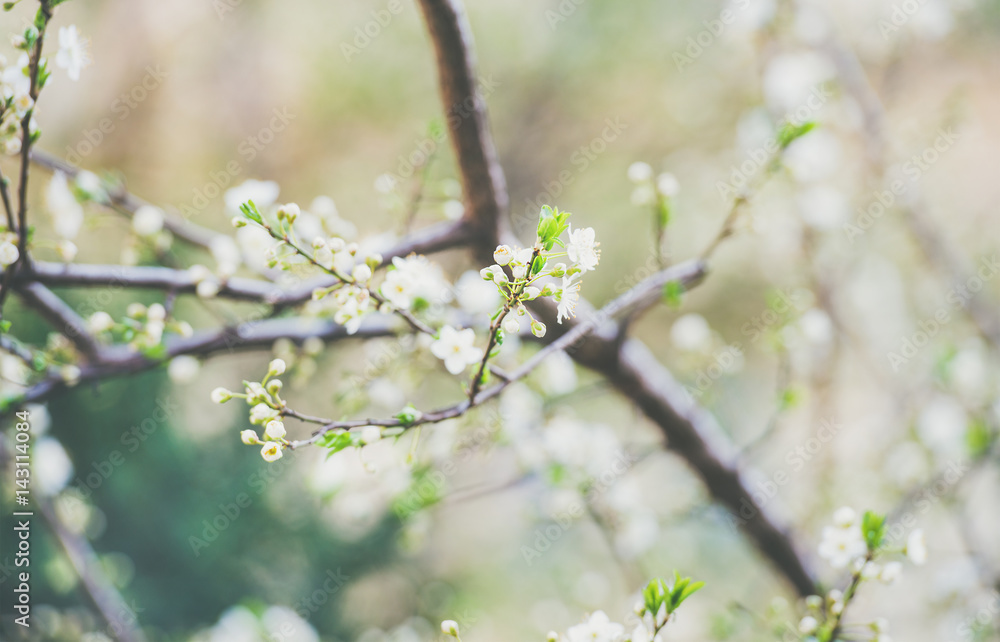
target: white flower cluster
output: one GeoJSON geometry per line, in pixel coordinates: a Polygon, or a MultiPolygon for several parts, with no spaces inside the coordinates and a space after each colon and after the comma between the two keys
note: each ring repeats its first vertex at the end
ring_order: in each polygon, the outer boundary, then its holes
{"type": "MultiPolygon", "coordinates": [[[[851,585],[844,591],[836,589],[829,591],[825,596],[813,595],[806,599],[806,613],[798,622],[798,631],[809,636],[807,640],[825,640],[840,627],[845,609],[862,582],[876,580],[886,584],[894,584],[901,574],[904,566],[898,561],[882,561],[883,556],[900,553],[916,565],[923,565],[928,557],[923,531],[917,528],[910,533],[902,549],[893,549],[888,545],[885,518],[870,512],[861,517],[851,507],[841,507],[833,514],[833,525],[824,528],[818,553],[836,569],[850,568],[852,574],[851,585]]],[[[887,623],[883,618],[868,624],[874,635],[867,639],[890,642],[887,623]]]]}
{"type": "MultiPolygon", "coordinates": [[[[15,63],[8,63],[5,57],[0,56],[0,152],[12,155],[19,153],[23,142],[22,121],[34,107],[31,91],[30,60],[29,53],[34,47],[38,37],[38,29],[32,25],[22,34],[15,35],[10,39],[15,48],[22,51],[15,63]]],[[[59,49],[56,55],[56,65],[66,70],[71,79],[78,80],[81,70],[91,62],[85,39],[81,38],[76,27],[70,24],[59,29],[58,37],[59,49]]],[[[43,57],[39,64],[37,93],[47,80],[46,62],[43,57]]],[[[29,123],[29,130],[33,135],[38,129],[33,117],[29,123]]]]}
{"type": "MultiPolygon", "coordinates": [[[[883,569],[872,562],[865,562],[870,550],[862,528],[862,521],[851,507],[841,507],[833,514],[833,526],[824,527],[818,551],[820,556],[828,561],[833,568],[842,569],[849,566],[854,570],[860,570],[864,565],[866,579],[877,577],[889,583],[897,578],[901,568],[896,562],[889,562],[883,569]],[[875,572],[876,568],[883,572],[875,572]]],[[[926,562],[927,552],[922,529],[916,529],[910,533],[907,544],[902,551],[913,564],[920,565],[926,562]]]]}
{"type": "Polygon", "coordinates": [[[10,65],[4,56],[0,56],[0,116],[0,152],[12,155],[20,152],[22,143],[21,122],[34,104],[30,94],[30,80],[28,74],[29,57],[27,53],[22,53],[16,62],[10,65]]]}
{"type": "Polygon", "coordinates": [[[252,424],[264,425],[264,441],[261,440],[256,431],[247,429],[241,432],[241,440],[248,445],[262,445],[261,455],[265,461],[272,462],[283,457],[283,450],[289,443],[286,438],[286,429],[281,419],[287,403],[279,396],[283,386],[281,379],[272,378],[282,375],[286,370],[286,363],[281,359],[275,359],[270,362],[267,374],[260,382],[244,382],[244,393],[237,393],[221,387],[214,389],[211,394],[212,401],[221,404],[235,398],[241,398],[250,406],[249,419],[252,424]]]}
{"type": "Polygon", "coordinates": [[[94,312],[87,320],[87,330],[96,337],[122,338],[131,349],[138,351],[148,351],[161,345],[164,332],[170,330],[183,337],[189,337],[193,332],[192,327],[186,322],[169,318],[166,310],[162,304],[155,303],[148,306],[138,303],[132,303],[127,307],[125,319],[118,323],[105,311],[94,312]]]}
{"type": "Polygon", "coordinates": [[[20,255],[18,247],[18,239],[17,234],[9,231],[0,233],[0,268],[4,269],[13,264],[19,259],[20,255]]]}
{"type": "Polygon", "coordinates": [[[523,248],[499,245],[494,252],[495,264],[480,270],[482,278],[495,284],[505,304],[499,315],[502,319],[504,331],[512,334],[520,331],[520,322],[517,317],[529,316],[531,332],[539,337],[544,336],[546,329],[545,325],[531,317],[523,303],[539,297],[554,297],[558,304],[558,322],[575,316],[575,310],[579,300],[582,282],[577,279],[587,272],[596,269],[600,259],[600,252],[593,228],[572,229],[568,222],[569,213],[546,207],[542,208],[536,241],[533,247],[523,248]],[[549,268],[549,260],[566,256],[570,263],[560,262],[549,268]],[[556,286],[541,283],[546,277],[557,279],[556,286]],[[565,247],[565,252],[552,252],[554,245],[565,247]],[[568,239],[564,241],[559,237],[567,230],[568,239]],[[509,311],[515,311],[517,316],[506,316],[509,311]]]}
{"type": "Polygon", "coordinates": [[[552,631],[547,636],[548,642],[660,642],[662,632],[674,614],[684,601],[703,587],[704,582],[692,582],[691,578],[683,578],[675,570],[674,581],[670,584],[659,578],[652,580],[642,592],[642,599],[635,605],[634,614],[640,619],[630,631],[626,631],[626,626],[613,621],[602,611],[595,611],[583,622],[568,629],[564,636],[552,631]]]}
{"type": "Polygon", "coordinates": [[[666,172],[660,174],[654,178],[653,168],[647,163],[639,161],[630,165],[627,171],[628,179],[635,185],[631,197],[632,205],[641,206],[652,205],[664,200],[672,198],[678,194],[680,187],[678,180],[673,174],[666,172]]]}

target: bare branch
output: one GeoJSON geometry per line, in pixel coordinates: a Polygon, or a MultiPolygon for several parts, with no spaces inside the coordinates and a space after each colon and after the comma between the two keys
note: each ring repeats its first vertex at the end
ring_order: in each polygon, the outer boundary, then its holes
{"type": "MultiPolygon", "coordinates": [[[[373,316],[366,319],[357,333],[350,335],[341,326],[329,320],[296,318],[262,320],[214,330],[196,332],[191,338],[178,338],[167,340],[164,360],[151,359],[124,346],[106,347],[99,352],[100,359],[94,363],[82,365],[78,383],[97,381],[148,371],[164,364],[167,359],[182,355],[191,355],[205,358],[218,354],[269,348],[277,339],[286,338],[298,343],[314,337],[330,342],[348,339],[362,339],[391,336],[395,334],[387,317],[373,316]]],[[[21,404],[39,401],[57,392],[66,390],[72,387],[57,376],[51,376],[28,388],[19,400],[21,404]]]]}
{"type": "Polygon", "coordinates": [[[62,300],[44,285],[36,282],[31,282],[18,287],[17,291],[27,305],[34,309],[53,326],[56,331],[65,335],[89,360],[96,360],[100,351],[100,346],[90,334],[83,319],[62,300]]]}
{"type": "Polygon", "coordinates": [[[461,173],[461,178],[467,207],[466,218],[473,226],[482,246],[495,247],[498,241],[498,223],[506,212],[509,204],[505,178],[497,156],[489,126],[485,100],[476,92],[475,59],[472,32],[460,0],[420,0],[420,5],[434,45],[437,61],[441,99],[448,114],[448,124],[461,173]]]}
{"type": "Polygon", "coordinates": [[[142,631],[138,628],[136,615],[103,572],[102,565],[95,551],[86,539],[68,529],[60,519],[54,507],[48,499],[42,499],[38,501],[40,513],[41,512],[78,576],[85,593],[107,624],[107,632],[121,642],[144,642],[146,638],[142,631]]]}
{"type": "MultiPolygon", "coordinates": [[[[686,459],[703,480],[715,499],[739,515],[751,510],[753,517],[742,525],[762,551],[803,596],[816,593],[815,584],[788,535],[765,509],[754,501],[733,460],[731,448],[709,413],[694,403],[681,387],[639,341],[622,342],[614,326],[607,332],[573,334],[580,321],[561,326],[563,336],[574,335],[572,355],[574,359],[608,378],[622,394],[637,404],[663,431],[669,447],[686,459]]],[[[476,225],[475,255],[488,262],[499,239],[504,237],[501,215],[509,206],[503,176],[487,126],[486,106],[473,92],[475,73],[471,33],[459,0],[421,0],[420,4],[432,37],[437,55],[441,94],[445,108],[467,100],[476,107],[471,118],[449,121],[463,184],[470,207],[468,215],[476,225]]],[[[548,301],[536,300],[531,307],[551,330],[547,340],[559,341],[555,307],[548,301]]]]}
{"type": "MultiPolygon", "coordinates": [[[[889,144],[889,136],[885,125],[886,119],[885,109],[879,96],[868,80],[863,67],[853,50],[832,36],[827,42],[825,48],[835,65],[839,75],[848,91],[860,105],[866,132],[866,139],[869,161],[879,177],[883,176],[889,144]]],[[[975,276],[968,263],[947,241],[945,236],[932,220],[926,202],[918,194],[910,204],[901,206],[902,221],[917,242],[930,265],[946,277],[950,285],[964,286],[975,276]]],[[[995,350],[1000,350],[1000,315],[997,315],[995,302],[986,301],[981,295],[969,299],[965,307],[967,314],[983,338],[990,342],[995,350]]]]}

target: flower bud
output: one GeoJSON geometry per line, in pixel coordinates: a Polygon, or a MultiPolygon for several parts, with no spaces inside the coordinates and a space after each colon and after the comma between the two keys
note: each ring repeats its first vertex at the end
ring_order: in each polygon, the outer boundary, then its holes
{"type": "Polygon", "coordinates": [[[114,321],[108,313],[103,311],[98,311],[90,316],[86,323],[88,329],[91,333],[98,334],[113,329],[114,325],[114,321]]]}
{"type": "Polygon", "coordinates": [[[282,421],[276,419],[268,422],[265,429],[265,435],[272,440],[280,440],[284,438],[286,434],[286,430],[282,421]]]}
{"type": "Polygon", "coordinates": [[[509,315],[503,320],[502,326],[504,331],[510,334],[517,334],[520,330],[520,324],[518,320],[515,316],[509,315]]]}
{"type": "Polygon", "coordinates": [[[566,265],[563,263],[557,263],[552,269],[550,275],[557,278],[562,277],[566,272],[566,265]]]}
{"type": "Polygon", "coordinates": [[[380,440],[382,436],[382,428],[379,426],[365,426],[361,432],[361,441],[366,444],[374,443],[380,440]]]}
{"type": "Polygon", "coordinates": [[[248,429],[241,432],[241,440],[244,444],[249,445],[256,445],[262,443],[259,438],[256,432],[248,429]]]}
{"type": "Polygon", "coordinates": [[[490,281],[494,280],[494,275],[493,271],[489,268],[484,268],[480,270],[480,274],[483,280],[490,281]]]}
{"type": "Polygon", "coordinates": [[[366,264],[358,264],[352,271],[352,276],[355,281],[363,283],[369,281],[372,277],[372,269],[366,264]]]}
{"type": "Polygon", "coordinates": [[[224,403],[232,399],[233,392],[221,387],[218,387],[212,391],[211,396],[211,400],[215,403],[220,404],[224,403]]]}
{"type": "Polygon", "coordinates": [[[273,359],[269,365],[268,376],[278,376],[284,373],[286,369],[286,364],[284,360],[280,359],[273,359]]]}
{"type": "Polygon", "coordinates": [[[534,286],[529,286],[524,288],[521,298],[524,300],[532,300],[536,298],[541,294],[541,290],[534,286]]]}
{"type": "Polygon", "coordinates": [[[507,265],[513,259],[513,251],[508,245],[499,245],[494,252],[494,259],[498,265],[503,266],[507,265]]]}
{"type": "Polygon", "coordinates": [[[531,330],[533,335],[539,338],[544,337],[546,332],[546,326],[541,322],[534,319],[531,323],[531,330]]]}
{"type": "Polygon", "coordinates": [[[445,620],[441,622],[441,631],[445,634],[453,637],[458,638],[459,634],[457,622],[453,620],[445,620]]]}
{"type": "Polygon", "coordinates": [[[277,216],[278,215],[279,220],[286,217],[290,223],[294,223],[300,213],[300,209],[298,205],[294,203],[288,203],[279,208],[277,216]]]}
{"type": "Polygon", "coordinates": [[[266,389],[270,394],[275,395],[279,393],[283,386],[283,382],[279,379],[271,379],[267,384],[266,389]]]}
{"type": "Polygon", "coordinates": [[[231,218],[231,225],[235,228],[241,228],[247,225],[247,220],[240,216],[235,216],[231,218]]]}

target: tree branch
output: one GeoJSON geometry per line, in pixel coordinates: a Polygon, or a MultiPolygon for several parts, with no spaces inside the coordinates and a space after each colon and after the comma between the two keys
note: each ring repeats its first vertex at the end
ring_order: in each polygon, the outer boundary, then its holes
{"type": "MultiPolygon", "coordinates": [[[[666,369],[656,361],[642,343],[632,340],[623,343],[613,327],[608,331],[573,338],[573,359],[605,376],[626,397],[638,405],[661,429],[670,447],[687,460],[706,484],[713,497],[738,515],[750,511],[754,517],[741,524],[760,550],[803,596],[816,593],[815,584],[787,533],[764,508],[756,503],[744,484],[728,444],[710,414],[692,401],[666,369]]],[[[502,174],[488,130],[485,104],[473,92],[475,73],[470,30],[459,0],[419,0],[435,46],[442,99],[446,109],[467,99],[476,106],[470,119],[448,119],[462,181],[470,207],[467,215],[476,225],[474,254],[488,264],[498,240],[505,238],[506,223],[501,217],[509,205],[502,174]]],[[[558,326],[555,307],[548,301],[536,300],[531,307],[551,330],[545,339],[557,342],[561,336],[573,335],[579,321],[558,326]]]]}
{"type": "Polygon", "coordinates": [[[476,235],[491,251],[498,243],[498,223],[507,210],[509,203],[505,179],[490,131],[485,99],[476,92],[475,59],[472,33],[462,3],[458,0],[418,0],[436,52],[441,100],[447,113],[451,139],[461,171],[461,179],[467,207],[465,218],[474,227],[476,235]]]}
{"type": "Polygon", "coordinates": [[[83,537],[72,532],[62,523],[50,501],[46,498],[38,501],[40,511],[51,529],[81,581],[82,588],[107,625],[106,631],[113,637],[121,642],[144,642],[146,638],[141,629],[136,626],[137,619],[136,615],[102,571],[100,560],[89,542],[83,537]]]}
{"type": "MultiPolygon", "coordinates": [[[[148,371],[164,364],[168,359],[182,355],[191,355],[205,358],[217,354],[268,348],[278,339],[287,338],[297,343],[316,337],[331,342],[347,339],[362,339],[391,336],[395,335],[389,318],[373,316],[366,319],[357,333],[350,335],[339,325],[329,320],[296,318],[264,320],[195,333],[192,337],[170,339],[165,342],[166,354],[163,360],[151,359],[124,346],[107,347],[101,350],[97,361],[82,366],[78,383],[97,381],[148,371]]],[[[20,403],[37,402],[59,391],[67,390],[71,387],[58,376],[51,376],[29,387],[20,399],[20,403]]]]}
{"type": "Polygon", "coordinates": [[[61,299],[44,285],[36,282],[30,282],[19,286],[17,291],[27,305],[34,309],[59,332],[63,334],[90,360],[96,360],[100,351],[100,345],[90,334],[83,319],[61,299]]]}

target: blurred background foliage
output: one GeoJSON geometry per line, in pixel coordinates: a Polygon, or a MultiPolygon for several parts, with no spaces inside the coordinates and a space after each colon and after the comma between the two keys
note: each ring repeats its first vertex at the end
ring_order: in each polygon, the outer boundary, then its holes
{"type": "MultiPolygon", "coordinates": [[[[774,639],[730,604],[781,611],[769,598],[788,592],[674,456],[658,448],[658,434],[588,373],[562,402],[577,417],[608,424],[629,447],[653,452],[630,472],[656,517],[656,543],[624,565],[610,552],[602,530],[586,520],[568,529],[535,564],[526,565],[522,555],[557,504],[543,479],[476,496],[521,471],[508,437],[475,452],[442,492],[473,492],[400,521],[391,511],[372,515],[360,537],[345,532],[313,478],[320,453],[304,451],[269,467],[234,438],[247,417],[230,406],[212,406],[207,393],[214,387],[261,376],[270,354],[231,354],[209,360],[191,383],[173,383],[162,371],[83,386],[48,403],[50,434],[62,443],[74,467],[71,487],[88,494],[87,480],[117,449],[125,460],[81,502],[69,497],[68,520],[78,522],[153,639],[242,639],[222,626],[239,604],[279,619],[272,604],[293,608],[322,588],[332,571],[350,578],[309,614],[294,636],[267,639],[353,640],[372,627],[396,631],[393,640],[430,639],[445,616],[468,625],[469,640],[543,639],[544,632],[577,622],[583,610],[627,612],[643,575],[666,574],[676,566],[709,586],[688,604],[670,639],[774,639]],[[197,537],[241,492],[251,497],[238,518],[196,557],[190,537],[197,537]],[[126,434],[170,406],[134,453],[126,434]]],[[[59,77],[40,100],[41,147],[95,172],[114,172],[130,190],[163,207],[198,209],[191,220],[221,231],[230,230],[221,194],[196,207],[220,170],[235,160],[241,172],[225,188],[250,178],[278,181],[281,201],[336,200],[339,214],[368,235],[402,230],[400,204],[373,189],[442,119],[430,42],[415,6],[409,2],[362,47],[356,36],[388,4],[380,1],[76,0],[58,8],[57,25],[75,23],[91,40],[92,64],[77,84],[59,77]],[[276,112],[292,115],[262,150],[247,152],[276,112]],[[127,109],[121,106],[149,74],[163,78],[127,109]],[[95,143],[98,123],[112,117],[115,128],[95,143]]],[[[872,199],[857,106],[837,87],[826,117],[841,140],[830,180],[852,207],[818,231],[803,222],[795,179],[779,175],[752,206],[752,226],[720,252],[713,274],[680,308],[661,306],[633,328],[683,380],[693,384],[718,351],[692,358],[670,340],[671,324],[684,313],[701,313],[712,329],[714,346],[742,343],[741,369],[722,375],[701,399],[740,446],[761,436],[777,412],[780,429],[746,457],[768,479],[825,420],[842,426],[834,447],[826,449],[769,505],[795,523],[794,532],[805,549],[816,541],[827,514],[842,503],[886,510],[947,460],[916,435],[925,400],[944,395],[961,399],[971,422],[993,427],[998,372],[994,351],[980,377],[986,390],[970,402],[956,392],[953,358],[977,344],[969,321],[958,315],[902,374],[887,367],[884,355],[940,304],[947,283],[928,267],[898,219],[886,215],[856,245],[839,225],[872,199]],[[778,337],[817,304],[816,277],[830,275],[862,343],[790,358],[778,337]],[[798,292],[803,303],[769,326],[766,341],[749,341],[744,325],[798,292]],[[782,364],[793,359],[791,382],[782,380],[782,364]]],[[[729,203],[717,191],[746,153],[743,139],[756,114],[782,115],[769,105],[760,75],[775,52],[805,48],[789,32],[793,3],[779,2],[770,27],[732,28],[682,70],[673,59],[725,6],[716,2],[468,1],[481,75],[496,85],[487,100],[511,195],[511,213],[536,215],[539,197],[595,228],[604,254],[583,294],[598,306],[654,267],[649,208],[632,205],[626,170],[637,159],[673,173],[682,185],[667,240],[673,259],[690,258],[716,231],[729,203]],[[609,119],[625,129],[584,163],[579,152],[601,136],[609,119]],[[572,7],[564,20],[552,22],[561,5],[572,7]]],[[[927,0],[916,21],[884,39],[878,23],[892,13],[893,3],[860,0],[822,3],[835,29],[857,52],[885,103],[895,159],[907,159],[954,122],[963,135],[921,180],[920,189],[944,235],[973,262],[997,250],[1000,146],[1000,2],[927,0]]],[[[901,587],[872,589],[857,611],[890,617],[900,640],[946,639],[988,589],[978,574],[999,567],[996,470],[986,471],[961,499],[937,496],[921,522],[943,522],[932,530],[932,564],[907,575],[901,587]],[[969,504],[976,538],[990,559],[972,559],[954,527],[943,524],[947,505],[969,504]]],[[[76,640],[101,627],[54,542],[40,527],[34,552],[39,626],[31,639],[76,640]]],[[[289,397],[317,415],[346,405],[338,385],[386,346],[339,345],[315,359],[289,397]]],[[[128,221],[97,209],[88,209],[80,262],[114,263],[131,244],[128,221]]],[[[455,190],[451,148],[440,146],[428,173],[428,195],[416,224],[442,220],[455,190]]],[[[434,363],[421,356],[396,373],[423,408],[447,399],[454,389],[436,379],[421,381],[420,368],[434,363]]],[[[6,306],[21,338],[43,345],[48,330],[12,300],[6,306]]],[[[197,327],[215,324],[221,312],[183,298],[176,308],[197,327]]],[[[160,301],[158,293],[114,293],[105,309],[120,317],[128,303],[160,301]]],[[[452,278],[476,267],[460,251],[438,257],[452,278]]],[[[2,16],[5,33],[34,10],[28,0],[2,16]]],[[[44,235],[43,174],[34,182],[35,216],[44,235]]],[[[207,261],[195,250],[174,250],[179,264],[207,261]]],[[[357,408],[389,408],[377,391],[357,408]]],[[[465,427],[489,424],[488,410],[471,416],[465,427]]],[[[59,291],[73,304],[87,303],[88,293],[59,291]]],[[[4,539],[13,496],[3,493],[4,539]]],[[[251,306],[233,308],[235,316],[252,313],[251,306]]]]}

